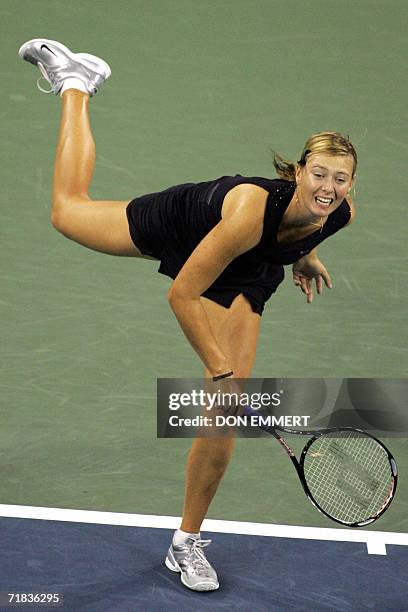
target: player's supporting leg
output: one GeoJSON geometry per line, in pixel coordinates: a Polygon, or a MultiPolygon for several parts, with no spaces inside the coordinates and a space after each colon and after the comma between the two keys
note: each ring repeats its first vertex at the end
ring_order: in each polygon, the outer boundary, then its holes
{"type": "Polygon", "coordinates": [[[134,245],[130,236],[126,213],[128,201],[92,200],[88,194],[95,164],[95,146],[90,126],[89,111],[89,95],[75,89],[69,89],[62,94],[62,117],[55,162],[51,218],[55,228],[69,238],[91,249],[113,255],[132,256],[141,256],[140,252],[134,245]]]}
{"type": "MultiPolygon", "coordinates": [[[[226,438],[198,438],[194,440],[187,462],[184,506],[182,523],[180,528],[184,531],[192,533],[198,533],[203,520],[231,458],[235,442],[235,437],[226,438]]],[[[250,376],[255,358],[257,341],[261,319],[259,315],[253,312],[249,303],[244,296],[240,295],[234,301],[229,310],[213,302],[202,298],[213,331],[222,349],[228,358],[236,378],[244,379],[250,376]]],[[[210,376],[209,372],[205,371],[206,378],[210,376]]]]}
{"type": "MultiPolygon", "coordinates": [[[[204,591],[216,590],[219,586],[217,574],[204,555],[203,549],[211,540],[201,540],[199,532],[203,520],[213,497],[230,460],[234,445],[234,438],[225,438],[199,438],[194,441],[188,459],[186,473],[185,498],[182,523],[180,529],[175,533],[165,561],[167,567],[173,571],[181,573],[181,580],[185,586],[193,590],[204,591]]],[[[228,310],[208,300],[201,298],[215,336],[226,354],[237,378],[245,378],[249,377],[255,357],[260,321],[260,317],[252,311],[250,305],[244,296],[239,295],[228,310]]],[[[209,371],[204,373],[209,378],[209,371]]]]}

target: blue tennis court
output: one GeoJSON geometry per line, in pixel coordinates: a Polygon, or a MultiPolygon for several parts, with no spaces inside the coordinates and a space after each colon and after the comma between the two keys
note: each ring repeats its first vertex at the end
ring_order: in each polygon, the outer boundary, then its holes
{"type": "Polygon", "coordinates": [[[342,611],[377,610],[393,612],[407,610],[408,579],[405,570],[408,560],[408,539],[407,535],[357,530],[311,529],[299,527],[211,521],[206,524],[217,526],[217,532],[203,531],[203,537],[212,539],[209,557],[220,570],[220,589],[212,594],[191,592],[182,585],[178,574],[168,571],[163,562],[172,534],[170,529],[113,524],[91,524],[91,520],[158,525],[165,523],[177,525],[178,518],[31,508],[26,510],[27,515],[50,516],[54,513],[58,520],[19,518],[1,518],[0,525],[3,552],[0,567],[0,592],[57,593],[63,596],[63,609],[75,612],[136,611],[163,612],[171,607],[184,612],[195,610],[233,610],[261,612],[314,611],[342,611]],[[291,537],[221,533],[222,529],[282,534],[291,532],[291,537]]]}

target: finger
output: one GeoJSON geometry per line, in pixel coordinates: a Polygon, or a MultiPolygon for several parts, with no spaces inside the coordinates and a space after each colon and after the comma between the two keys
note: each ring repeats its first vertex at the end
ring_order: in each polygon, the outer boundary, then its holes
{"type": "Polygon", "coordinates": [[[307,303],[311,303],[311,302],[313,299],[313,294],[312,283],[310,279],[305,279],[305,282],[304,287],[305,287],[304,291],[305,295],[306,293],[307,303]]]}
{"type": "Polygon", "coordinates": [[[317,293],[320,294],[322,293],[323,285],[322,275],[318,275],[315,280],[316,284],[317,293]]]}
{"type": "Polygon", "coordinates": [[[326,285],[329,289],[332,289],[333,287],[331,279],[329,274],[326,269],[321,275],[323,278],[326,285]]]}
{"type": "Polygon", "coordinates": [[[295,276],[294,277],[294,284],[299,287],[300,287],[303,292],[305,292],[305,278],[301,276],[297,275],[295,276]]]}

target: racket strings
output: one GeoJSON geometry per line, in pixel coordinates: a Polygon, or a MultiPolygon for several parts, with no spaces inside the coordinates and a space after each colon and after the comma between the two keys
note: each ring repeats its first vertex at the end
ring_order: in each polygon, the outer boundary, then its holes
{"type": "Polygon", "coordinates": [[[393,478],[387,453],[375,440],[368,436],[355,432],[335,432],[318,437],[310,446],[304,460],[304,472],[306,481],[312,496],[321,509],[334,518],[348,524],[361,522],[379,514],[390,498],[393,488],[393,478]]]}

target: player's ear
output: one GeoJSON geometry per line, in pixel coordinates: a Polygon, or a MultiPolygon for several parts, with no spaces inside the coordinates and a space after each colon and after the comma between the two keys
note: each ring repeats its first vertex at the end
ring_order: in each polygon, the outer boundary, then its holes
{"type": "Polygon", "coordinates": [[[300,180],[302,171],[302,166],[298,163],[296,164],[295,173],[295,180],[297,184],[300,180]]]}

